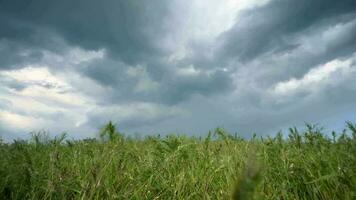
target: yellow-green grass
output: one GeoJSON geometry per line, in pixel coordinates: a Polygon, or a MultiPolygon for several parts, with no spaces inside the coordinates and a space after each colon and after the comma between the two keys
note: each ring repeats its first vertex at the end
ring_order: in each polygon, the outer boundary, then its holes
{"type": "Polygon", "coordinates": [[[109,123],[101,133],[99,139],[90,139],[74,141],[65,140],[65,136],[49,139],[42,134],[36,134],[30,141],[18,141],[8,144],[0,143],[0,199],[282,199],[343,199],[356,199],[356,130],[354,124],[348,123],[348,129],[342,133],[335,134],[330,138],[322,134],[320,129],[308,125],[304,132],[299,133],[294,127],[288,135],[278,134],[274,137],[255,137],[248,140],[233,136],[218,128],[204,138],[173,135],[163,137],[152,136],[141,139],[132,139],[117,132],[114,125],[109,123]]]}

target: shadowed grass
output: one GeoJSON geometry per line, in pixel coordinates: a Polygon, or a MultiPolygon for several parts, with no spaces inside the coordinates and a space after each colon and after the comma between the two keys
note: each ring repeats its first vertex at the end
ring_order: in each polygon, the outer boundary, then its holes
{"type": "Polygon", "coordinates": [[[7,199],[356,199],[356,125],[347,123],[348,130],[329,138],[321,133],[322,129],[315,126],[307,125],[306,131],[300,132],[295,128],[290,129],[289,137],[284,137],[280,134],[274,137],[254,138],[247,140],[229,134],[219,128],[212,132],[204,139],[184,136],[171,135],[166,137],[150,136],[143,139],[129,139],[118,132],[111,122],[100,132],[101,139],[88,139],[77,141],[66,141],[64,135],[51,139],[42,134],[34,134],[30,141],[16,141],[10,144],[0,143],[0,199],[7,199]]]}

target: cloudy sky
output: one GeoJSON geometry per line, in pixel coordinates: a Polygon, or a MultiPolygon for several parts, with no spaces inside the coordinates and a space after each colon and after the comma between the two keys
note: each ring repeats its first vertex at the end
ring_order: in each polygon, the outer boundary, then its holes
{"type": "Polygon", "coordinates": [[[210,129],[220,126],[246,136],[254,132],[268,134],[293,126],[300,126],[306,122],[319,123],[329,129],[341,129],[347,120],[356,121],[356,0],[176,0],[129,0],[125,1],[111,0],[102,1],[94,0],[0,0],[0,137],[7,140],[27,137],[30,131],[44,129],[55,135],[65,131],[73,138],[92,137],[103,124],[109,120],[116,122],[120,130],[130,134],[177,133],[204,134],[210,129]]]}

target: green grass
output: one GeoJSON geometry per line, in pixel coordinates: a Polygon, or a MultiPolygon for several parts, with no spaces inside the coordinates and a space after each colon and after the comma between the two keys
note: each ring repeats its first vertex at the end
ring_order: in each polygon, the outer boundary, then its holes
{"type": "Polygon", "coordinates": [[[229,134],[219,128],[204,138],[171,135],[166,137],[153,136],[142,139],[132,139],[117,132],[115,126],[110,123],[102,130],[100,139],[89,139],[77,141],[67,141],[64,136],[50,139],[43,134],[36,134],[30,141],[16,141],[10,144],[0,143],[0,199],[7,199],[282,199],[340,199],[344,200],[356,198],[356,126],[350,123],[343,133],[333,134],[332,138],[327,137],[316,127],[308,125],[305,131],[299,133],[295,128],[291,129],[289,135],[285,137],[278,133],[275,137],[255,138],[247,140],[229,134]]]}

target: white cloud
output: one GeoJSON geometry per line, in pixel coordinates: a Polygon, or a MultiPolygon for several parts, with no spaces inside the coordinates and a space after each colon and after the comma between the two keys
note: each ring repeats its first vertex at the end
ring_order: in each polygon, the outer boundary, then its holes
{"type": "Polygon", "coordinates": [[[176,72],[178,75],[185,76],[193,76],[198,75],[203,72],[200,71],[202,70],[197,69],[192,65],[187,66],[189,67],[182,67],[176,70],[178,71],[176,72]]]}
{"type": "Polygon", "coordinates": [[[54,90],[39,86],[29,86],[23,90],[16,92],[17,94],[36,99],[46,101],[52,102],[54,103],[61,104],[69,106],[82,106],[86,104],[86,100],[79,94],[66,92],[62,93],[54,90]]]}
{"type": "MultiPolygon", "coordinates": [[[[3,101],[8,102],[7,106],[0,108],[0,122],[1,126],[14,132],[27,132],[43,129],[55,132],[67,130],[74,130],[80,127],[81,130],[89,130],[89,127],[81,127],[87,119],[87,112],[95,107],[96,103],[94,99],[77,89],[76,83],[85,84],[99,93],[99,86],[86,78],[77,75],[71,68],[84,62],[89,62],[94,59],[100,59],[104,56],[105,50],[93,51],[88,51],[78,48],[69,48],[68,52],[64,55],[56,54],[49,52],[44,52],[44,57],[39,63],[26,65],[20,69],[6,70],[0,72],[1,78],[5,80],[11,80],[25,87],[17,90],[9,88],[5,85],[0,85],[0,93],[3,101]],[[69,71],[67,70],[60,71],[52,70],[58,67],[69,67],[69,71]]],[[[6,138],[17,137],[14,135],[6,138]]]]}
{"type": "Polygon", "coordinates": [[[18,130],[27,131],[35,129],[37,129],[42,126],[46,124],[44,119],[38,118],[34,118],[36,117],[22,115],[8,111],[0,110],[0,122],[5,125],[6,128],[12,130],[18,130]]]}
{"type": "Polygon", "coordinates": [[[338,60],[340,59],[333,60],[325,64],[312,69],[308,72],[300,79],[292,78],[290,80],[277,83],[270,92],[276,95],[293,95],[297,93],[302,91],[311,92],[315,91],[319,89],[327,84],[336,84],[339,80],[333,77],[335,76],[342,79],[355,74],[356,70],[354,65],[352,65],[355,59],[354,58],[350,58],[346,60],[338,60]]]}
{"type": "Polygon", "coordinates": [[[45,86],[48,85],[58,88],[58,87],[63,88],[67,88],[68,86],[64,81],[52,75],[49,71],[47,67],[43,66],[36,66],[30,65],[26,67],[21,69],[16,70],[12,70],[0,72],[0,75],[7,77],[22,83],[32,85],[32,84],[45,86]]]}

